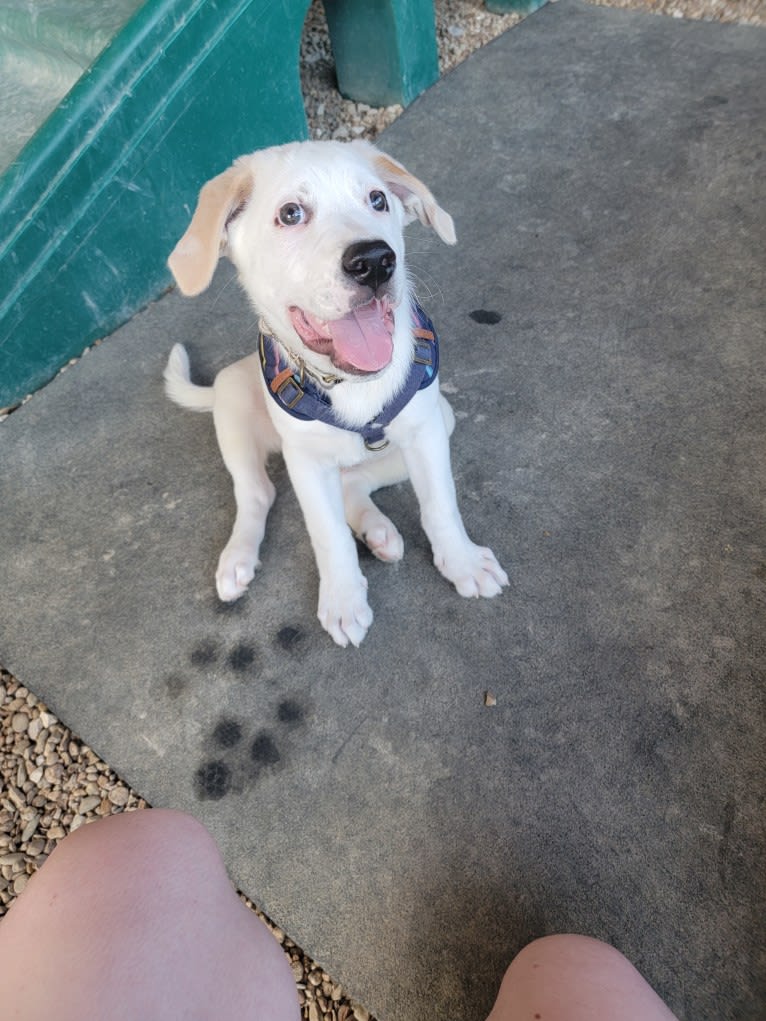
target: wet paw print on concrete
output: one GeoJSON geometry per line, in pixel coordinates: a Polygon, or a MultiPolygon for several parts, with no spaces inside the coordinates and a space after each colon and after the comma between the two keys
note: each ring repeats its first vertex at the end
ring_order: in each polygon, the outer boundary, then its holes
{"type": "Polygon", "coordinates": [[[219,800],[231,792],[242,790],[247,783],[254,782],[265,773],[279,768],[283,762],[283,753],[280,747],[280,740],[286,731],[301,725],[305,722],[306,710],[298,700],[293,698],[283,698],[277,705],[275,716],[276,730],[265,728],[258,730],[252,738],[246,739],[242,724],[236,718],[222,717],[215,726],[209,739],[211,754],[200,766],[194,775],[194,787],[197,798],[201,800],[219,800]]]}
{"type": "MultiPolygon", "coordinates": [[[[221,641],[216,638],[206,638],[199,641],[192,649],[189,655],[189,662],[195,671],[205,671],[213,667],[219,668],[224,667],[239,675],[256,674],[260,666],[259,648],[247,642],[241,641],[225,650],[221,641]]],[[[304,632],[299,626],[285,625],[276,632],[272,639],[272,646],[280,656],[285,654],[293,659],[303,659],[307,655],[309,646],[304,632]]],[[[179,699],[189,688],[194,681],[184,672],[178,671],[164,677],[165,694],[172,700],[179,699]]]]}
{"type": "Polygon", "coordinates": [[[502,319],[502,314],[496,311],[484,309],[475,309],[469,313],[469,317],[475,322],[482,325],[497,325],[502,319]]]}
{"type": "MultiPolygon", "coordinates": [[[[243,675],[255,671],[258,666],[257,649],[249,643],[238,642],[225,653],[224,665],[235,674],[243,675]]],[[[195,670],[204,671],[214,666],[219,667],[222,662],[222,644],[214,639],[206,639],[199,642],[192,650],[189,657],[190,664],[195,670]]],[[[174,702],[186,693],[192,683],[188,675],[180,672],[174,672],[164,678],[165,694],[174,702]]]]}
{"type": "MultiPolygon", "coordinates": [[[[194,786],[198,799],[218,800],[233,790],[242,790],[245,784],[254,781],[265,772],[275,770],[284,763],[284,738],[289,730],[303,724],[307,714],[305,706],[295,698],[285,697],[277,705],[274,722],[276,730],[263,728],[247,739],[242,725],[237,719],[225,717],[219,720],[207,740],[208,755],[194,774],[194,786]]],[[[178,671],[164,677],[164,692],[171,701],[180,700],[212,670],[232,672],[248,684],[258,674],[261,663],[262,650],[249,642],[239,641],[227,648],[218,637],[200,639],[189,652],[189,662],[193,671],[178,671]]],[[[285,625],[273,635],[272,646],[280,657],[295,660],[303,659],[309,648],[304,631],[299,626],[285,625]]]]}
{"type": "MultiPolygon", "coordinates": [[[[256,650],[254,646],[244,642],[238,642],[226,654],[226,665],[237,674],[248,670],[256,666],[256,650]]],[[[220,661],[221,649],[219,643],[213,640],[203,640],[191,652],[190,659],[192,666],[200,668],[208,667],[220,661]]]]}

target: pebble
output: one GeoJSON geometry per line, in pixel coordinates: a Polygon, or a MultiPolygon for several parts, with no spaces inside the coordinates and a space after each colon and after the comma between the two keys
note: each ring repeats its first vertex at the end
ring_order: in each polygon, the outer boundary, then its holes
{"type": "Polygon", "coordinates": [[[46,842],[44,837],[38,835],[34,837],[26,844],[25,851],[27,857],[35,858],[42,854],[45,849],[46,842]]]}
{"type": "Polygon", "coordinates": [[[8,796],[10,799],[19,810],[23,809],[26,805],[26,801],[22,793],[9,783],[8,788],[8,796]]]}
{"type": "Polygon", "coordinates": [[[15,866],[22,864],[24,861],[24,854],[20,852],[11,852],[0,856],[0,867],[15,866]]]}
{"type": "Polygon", "coordinates": [[[21,844],[24,845],[33,837],[37,830],[39,824],[40,818],[39,814],[35,813],[29,820],[23,830],[20,839],[21,844]]]}
{"type": "Polygon", "coordinates": [[[119,786],[111,790],[108,795],[109,800],[115,807],[123,807],[128,803],[130,796],[130,792],[127,787],[119,786]]]}
{"type": "Polygon", "coordinates": [[[14,733],[20,734],[26,731],[29,725],[29,717],[23,713],[19,712],[14,714],[11,720],[11,727],[14,733]]]}

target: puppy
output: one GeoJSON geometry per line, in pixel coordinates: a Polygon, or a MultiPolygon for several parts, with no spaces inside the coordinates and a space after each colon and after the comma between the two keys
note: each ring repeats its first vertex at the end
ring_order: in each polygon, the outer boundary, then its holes
{"type": "Polygon", "coordinates": [[[192,296],[206,290],[222,252],[232,260],[260,321],[258,351],[221,371],[210,388],[192,384],[185,348],[174,346],[164,375],[169,398],[187,408],[212,412],[221,453],[234,485],[236,516],[230,539],[220,556],[216,576],[218,595],[225,602],[241,597],[253,577],[275,489],[264,468],[269,453],[281,450],[309,532],[319,572],[318,620],[339,646],[360,645],[373,620],[352,532],[382,561],[398,561],[403,555],[403,537],[369,497],[374,489],[410,478],[436,566],[464,597],[495,597],[509,581],[492,552],[470,541],[459,513],[450,465],[449,438],[455,419],[438,386],[438,343],[432,323],[415,302],[405,268],[403,226],[417,218],[448,244],[456,243],[453,222],[422,182],[368,142],[324,142],[290,143],[244,156],[202,188],[192,221],[168,260],[181,293],[192,296]]]}

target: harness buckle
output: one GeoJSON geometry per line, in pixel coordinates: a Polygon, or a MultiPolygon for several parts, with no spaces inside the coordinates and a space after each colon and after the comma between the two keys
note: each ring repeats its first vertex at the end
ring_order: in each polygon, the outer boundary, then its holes
{"type": "Polygon", "coordinates": [[[292,375],[290,375],[281,382],[274,392],[284,407],[291,411],[300,401],[305,395],[304,391],[292,375]]]}
{"type": "Polygon", "coordinates": [[[374,440],[364,439],[364,445],[367,450],[371,452],[379,452],[386,448],[389,444],[389,440],[384,436],[381,440],[374,440]]]}
{"type": "Polygon", "coordinates": [[[432,346],[428,341],[420,341],[415,344],[413,356],[413,362],[420,365],[429,366],[433,365],[432,346]]]}

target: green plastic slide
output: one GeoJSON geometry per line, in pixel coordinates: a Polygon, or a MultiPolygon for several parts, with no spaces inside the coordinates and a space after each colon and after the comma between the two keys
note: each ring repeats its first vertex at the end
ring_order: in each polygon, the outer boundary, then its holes
{"type": "MultiPolygon", "coordinates": [[[[299,75],[300,40],[309,0],[148,0],[137,8],[133,0],[43,0],[15,1],[0,8],[3,79],[3,150],[6,166],[0,181],[0,408],[12,406],[53,377],[60,367],[95,340],[108,335],[171,283],[165,259],[186,226],[200,186],[243,152],[308,136],[299,75]]],[[[325,0],[341,89],[348,95],[372,104],[410,101],[439,76],[432,0],[325,0]]]]}

